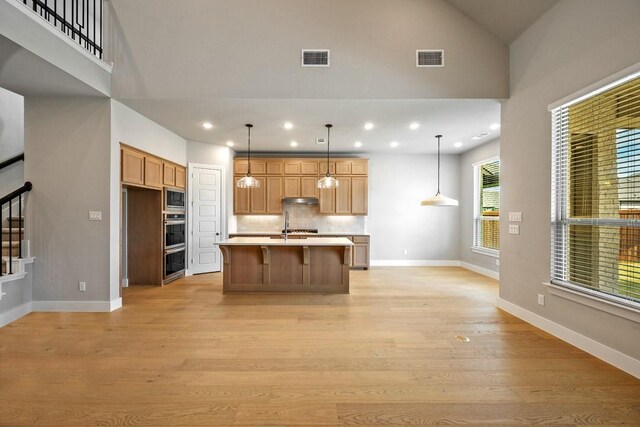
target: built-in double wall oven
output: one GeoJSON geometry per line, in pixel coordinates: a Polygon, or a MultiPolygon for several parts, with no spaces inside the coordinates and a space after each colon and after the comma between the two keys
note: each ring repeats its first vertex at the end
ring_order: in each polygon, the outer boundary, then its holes
{"type": "Polygon", "coordinates": [[[164,212],[164,266],[163,277],[165,282],[181,276],[184,272],[186,267],[186,215],[184,211],[180,212],[164,212]]]}

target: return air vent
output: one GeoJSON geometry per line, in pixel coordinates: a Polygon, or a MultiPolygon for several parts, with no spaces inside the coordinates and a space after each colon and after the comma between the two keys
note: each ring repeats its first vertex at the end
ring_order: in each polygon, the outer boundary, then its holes
{"type": "Polygon", "coordinates": [[[302,49],[302,67],[330,67],[330,50],[326,49],[302,49]]]}
{"type": "Polygon", "coordinates": [[[416,67],[444,67],[444,50],[416,50],[416,67]]]}

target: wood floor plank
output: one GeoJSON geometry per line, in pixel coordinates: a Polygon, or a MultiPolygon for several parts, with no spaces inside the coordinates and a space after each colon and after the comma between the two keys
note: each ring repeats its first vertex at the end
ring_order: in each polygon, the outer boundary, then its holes
{"type": "Polygon", "coordinates": [[[561,425],[595,424],[640,425],[640,381],[496,308],[497,282],[460,268],[413,267],[409,268],[381,268],[351,272],[351,295],[222,295],[220,274],[203,275],[182,279],[164,287],[132,287],[123,290],[124,307],[112,313],[32,313],[0,329],[0,426],[174,425],[179,426],[222,425],[341,425],[355,423],[363,425],[433,423],[510,424],[554,423],[561,425]]]}

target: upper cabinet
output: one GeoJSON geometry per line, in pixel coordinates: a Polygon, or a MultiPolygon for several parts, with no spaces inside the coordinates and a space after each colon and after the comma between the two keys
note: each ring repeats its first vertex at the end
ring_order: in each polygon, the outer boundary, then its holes
{"type": "Polygon", "coordinates": [[[186,169],[182,166],[170,162],[160,158],[138,150],[122,145],[121,148],[121,182],[124,184],[159,189],[166,187],[186,188],[186,169]]]}
{"type": "MultiPolygon", "coordinates": [[[[251,174],[262,183],[260,188],[248,190],[236,189],[234,195],[234,215],[260,215],[281,214],[283,210],[282,201],[283,197],[315,197],[319,199],[319,213],[330,215],[368,215],[368,160],[355,158],[333,158],[329,164],[329,170],[340,182],[339,188],[330,190],[318,190],[316,181],[327,173],[327,161],[322,159],[296,158],[251,158],[251,174]]],[[[234,180],[238,180],[248,172],[248,162],[246,158],[234,159],[234,180]]],[[[176,181],[178,175],[176,169],[176,181]]]]}

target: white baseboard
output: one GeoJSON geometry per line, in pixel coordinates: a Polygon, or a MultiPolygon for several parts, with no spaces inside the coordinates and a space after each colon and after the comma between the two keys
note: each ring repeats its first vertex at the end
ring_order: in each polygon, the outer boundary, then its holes
{"type": "Polygon", "coordinates": [[[31,312],[31,302],[28,302],[13,308],[4,313],[0,313],[0,328],[10,323],[15,321],[31,312]]]}
{"type": "Polygon", "coordinates": [[[446,266],[450,267],[453,266],[460,266],[460,261],[456,260],[371,260],[369,264],[373,267],[407,267],[430,266],[439,267],[446,266]]]}
{"type": "Polygon", "coordinates": [[[110,310],[108,311],[114,311],[122,307],[123,304],[122,299],[121,297],[120,297],[110,301],[110,310]]]}
{"type": "Polygon", "coordinates": [[[461,261],[460,263],[461,267],[474,272],[487,276],[494,279],[499,280],[499,272],[496,272],[476,265],[461,261]]]}
{"type": "MultiPolygon", "coordinates": [[[[32,311],[37,312],[108,312],[112,311],[112,301],[32,301],[32,311]]],[[[122,305],[121,298],[119,304],[122,305]]],[[[118,303],[114,303],[115,307],[118,303]]]]}
{"type": "Polygon", "coordinates": [[[583,335],[503,299],[497,298],[497,307],[537,327],[578,348],[640,379],[640,361],[583,335]]]}

